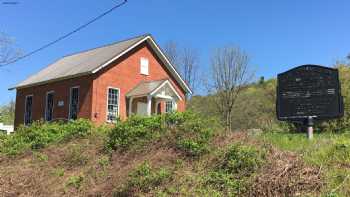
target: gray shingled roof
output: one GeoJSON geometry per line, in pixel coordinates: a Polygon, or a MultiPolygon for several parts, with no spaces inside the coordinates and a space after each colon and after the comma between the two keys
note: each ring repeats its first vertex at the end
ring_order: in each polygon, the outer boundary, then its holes
{"type": "Polygon", "coordinates": [[[85,74],[91,73],[96,69],[116,56],[120,54],[129,48],[149,35],[143,35],[122,41],[112,44],[97,48],[66,56],[51,64],[37,73],[31,76],[25,80],[16,85],[14,88],[19,88],[34,85],[42,84],[54,80],[68,78],[85,74]]]}
{"type": "Polygon", "coordinates": [[[133,96],[137,96],[144,95],[148,94],[152,92],[160,86],[164,82],[168,80],[166,79],[162,79],[164,80],[149,81],[145,81],[140,83],[126,94],[127,97],[133,96]]]}

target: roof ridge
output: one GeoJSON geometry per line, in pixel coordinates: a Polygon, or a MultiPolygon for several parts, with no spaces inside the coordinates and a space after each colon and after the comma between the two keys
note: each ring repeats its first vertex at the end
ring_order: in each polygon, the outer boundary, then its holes
{"type": "Polygon", "coordinates": [[[60,59],[76,55],[84,53],[97,49],[106,47],[121,43],[127,41],[132,40],[137,38],[146,37],[151,35],[150,33],[146,33],[141,35],[130,37],[132,38],[129,38],[117,41],[107,44],[106,44],[92,48],[83,50],[81,51],[75,52],[62,56],[60,59]]]}

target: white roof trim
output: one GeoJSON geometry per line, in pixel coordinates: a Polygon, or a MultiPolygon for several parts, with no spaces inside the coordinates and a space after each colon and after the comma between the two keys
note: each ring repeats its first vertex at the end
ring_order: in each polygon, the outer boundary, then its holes
{"type": "Polygon", "coordinates": [[[137,46],[146,40],[147,40],[149,36],[147,36],[141,40],[137,42],[133,45],[129,47],[129,48],[125,50],[121,53],[114,57],[110,60],[105,63],[99,67],[92,71],[92,73],[95,73],[107,66],[111,63],[119,58],[125,54],[130,51],[137,46]]]}
{"type": "Polygon", "coordinates": [[[186,83],[179,74],[176,70],[174,66],[171,63],[166,56],[158,46],[156,42],[155,42],[151,36],[147,36],[155,47],[156,47],[157,50],[165,60],[167,64],[168,64],[171,69],[180,80],[183,84],[189,93],[192,94],[192,90],[190,89],[186,83]]]}
{"type": "Polygon", "coordinates": [[[92,73],[95,73],[107,66],[111,63],[119,58],[125,54],[130,51],[143,42],[147,40],[149,40],[153,49],[155,49],[162,57],[164,59],[167,66],[171,70],[174,75],[175,73],[175,78],[178,78],[188,93],[192,94],[192,92],[191,90],[186,83],[181,77],[174,67],[170,62],[168,59],[150,35],[147,36],[133,45],[131,46],[127,49],[113,58],[94,70],[93,69],[92,73]]]}
{"type": "Polygon", "coordinates": [[[168,84],[171,89],[175,94],[178,98],[179,100],[183,100],[182,99],[179,95],[175,89],[167,79],[166,81],[165,81],[154,90],[149,94],[153,96],[158,90],[159,90],[167,84],[168,84]]]}

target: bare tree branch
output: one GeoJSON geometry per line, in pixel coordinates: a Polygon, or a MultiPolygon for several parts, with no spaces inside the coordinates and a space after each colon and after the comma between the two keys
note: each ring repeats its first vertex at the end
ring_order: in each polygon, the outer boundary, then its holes
{"type": "Polygon", "coordinates": [[[194,93],[198,83],[197,85],[197,80],[199,63],[199,59],[197,51],[195,49],[187,47],[179,48],[177,44],[175,42],[171,41],[167,43],[166,43],[164,47],[164,51],[167,56],[169,60],[176,68],[178,70],[185,81],[189,86],[192,90],[194,93]]]}
{"type": "Polygon", "coordinates": [[[178,69],[180,69],[177,67],[178,63],[179,55],[178,48],[177,44],[173,41],[169,41],[164,45],[163,50],[165,53],[167,57],[171,63],[172,64],[178,69]]]}
{"type": "Polygon", "coordinates": [[[220,48],[215,51],[211,59],[212,82],[212,86],[210,92],[216,95],[214,100],[216,105],[219,112],[222,116],[228,130],[232,130],[232,113],[235,102],[242,89],[246,86],[253,76],[249,70],[249,59],[247,55],[239,48],[235,47],[223,47],[225,48],[220,48]]]}
{"type": "Polygon", "coordinates": [[[0,33],[0,67],[4,66],[5,65],[10,62],[14,61],[16,59],[21,55],[21,51],[15,46],[15,42],[14,39],[10,38],[10,37],[3,33],[0,33]]]}

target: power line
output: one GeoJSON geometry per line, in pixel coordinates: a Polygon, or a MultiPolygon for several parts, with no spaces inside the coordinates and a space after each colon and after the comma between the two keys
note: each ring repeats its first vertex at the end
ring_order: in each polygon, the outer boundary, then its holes
{"type": "Polygon", "coordinates": [[[58,38],[57,39],[46,44],[41,47],[30,52],[11,61],[4,64],[0,64],[0,67],[6,66],[10,64],[12,64],[20,60],[28,57],[60,41],[83,29],[89,25],[100,19],[111,12],[127,3],[127,0],[123,0],[123,2],[116,5],[111,8],[103,13],[92,19],[86,23],[82,25],[70,32],[58,38]]]}

